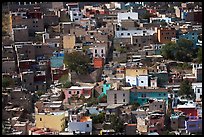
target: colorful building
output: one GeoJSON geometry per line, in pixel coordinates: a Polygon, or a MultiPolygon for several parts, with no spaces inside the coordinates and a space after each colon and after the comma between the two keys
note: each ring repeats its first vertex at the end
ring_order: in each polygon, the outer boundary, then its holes
{"type": "Polygon", "coordinates": [[[35,114],[36,127],[39,128],[48,128],[59,131],[63,131],[65,128],[65,113],[63,112],[53,112],[51,113],[41,113],[35,114]]]}
{"type": "Polygon", "coordinates": [[[202,130],[202,118],[201,118],[194,116],[190,116],[188,120],[186,121],[185,122],[185,128],[188,132],[192,133],[196,133],[200,132],[201,134],[202,130]]]}
{"type": "Polygon", "coordinates": [[[87,98],[91,97],[94,89],[94,86],[92,86],[86,87],[88,86],[84,87],[86,86],[81,87],[77,86],[73,86],[71,87],[66,90],[64,90],[65,97],[64,102],[67,102],[69,98],[70,98],[75,95],[77,95],[78,98],[80,98],[80,96],[85,96],[83,97],[87,98]]]}
{"type": "Polygon", "coordinates": [[[134,90],[136,91],[131,91],[130,94],[130,103],[138,102],[141,105],[143,105],[149,101],[149,99],[165,100],[167,105],[168,103],[168,90],[163,88],[156,88],[158,89],[151,88],[147,89],[145,88],[141,89],[143,88],[139,89],[134,90]]]}
{"type": "Polygon", "coordinates": [[[147,68],[128,68],[130,69],[126,69],[126,73],[124,74],[126,74],[125,79],[126,77],[126,83],[129,83],[132,87],[133,85],[135,86],[139,86],[148,87],[148,82],[149,84],[148,79],[148,72],[147,68]]]}
{"type": "Polygon", "coordinates": [[[183,34],[179,36],[179,39],[183,38],[189,40],[193,42],[193,46],[195,49],[196,47],[197,49],[196,44],[198,41],[198,36],[197,32],[193,31],[191,32],[190,32],[183,34]]]}

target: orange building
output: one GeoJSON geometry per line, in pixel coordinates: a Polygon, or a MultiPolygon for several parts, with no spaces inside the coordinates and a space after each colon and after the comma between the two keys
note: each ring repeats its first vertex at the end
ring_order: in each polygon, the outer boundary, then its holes
{"type": "Polygon", "coordinates": [[[104,64],[104,58],[99,57],[95,57],[97,58],[94,58],[93,63],[94,61],[94,68],[102,68],[104,64]]]}
{"type": "Polygon", "coordinates": [[[171,39],[176,37],[176,32],[175,28],[160,28],[157,30],[158,38],[159,43],[164,44],[166,44],[171,41],[171,39]]]}

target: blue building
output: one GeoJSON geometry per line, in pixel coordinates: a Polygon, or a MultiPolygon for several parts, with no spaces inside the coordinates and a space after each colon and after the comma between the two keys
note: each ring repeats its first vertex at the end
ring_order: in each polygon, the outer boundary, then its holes
{"type": "Polygon", "coordinates": [[[63,66],[64,56],[64,52],[62,51],[60,52],[53,52],[53,55],[50,59],[52,69],[53,68],[59,68],[63,66]]]}
{"type": "Polygon", "coordinates": [[[165,100],[168,105],[168,90],[164,88],[152,89],[148,89],[142,88],[144,89],[136,89],[135,91],[131,91],[130,94],[130,103],[134,103],[136,102],[140,104],[140,105],[144,105],[144,104],[148,103],[149,99],[152,99],[165,100]]]}
{"type": "Polygon", "coordinates": [[[179,38],[180,40],[182,38],[187,39],[193,42],[194,49],[195,48],[197,48],[198,37],[198,33],[194,31],[190,32],[189,32],[185,34],[180,35],[179,38]]]}

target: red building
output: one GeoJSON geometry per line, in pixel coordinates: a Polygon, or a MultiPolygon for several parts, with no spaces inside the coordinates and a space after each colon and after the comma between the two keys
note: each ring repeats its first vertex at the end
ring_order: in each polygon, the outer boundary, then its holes
{"type": "Polygon", "coordinates": [[[98,57],[99,58],[94,58],[93,63],[94,61],[94,68],[102,68],[104,64],[104,58],[98,57]]]}
{"type": "Polygon", "coordinates": [[[188,116],[197,116],[198,115],[196,105],[195,103],[191,101],[192,102],[189,102],[183,105],[177,105],[177,109],[175,109],[183,112],[188,116]]]}

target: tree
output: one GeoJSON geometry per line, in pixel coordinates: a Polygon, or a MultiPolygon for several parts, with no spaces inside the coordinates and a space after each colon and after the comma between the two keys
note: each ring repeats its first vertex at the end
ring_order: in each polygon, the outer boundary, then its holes
{"type": "Polygon", "coordinates": [[[174,60],[174,53],[177,49],[177,44],[173,42],[170,42],[168,43],[162,47],[161,52],[162,56],[166,59],[170,59],[174,60]]]}
{"type": "Polygon", "coordinates": [[[99,114],[98,115],[94,114],[91,115],[92,121],[94,124],[103,123],[105,120],[105,113],[103,112],[99,114]]]}
{"type": "Polygon", "coordinates": [[[161,55],[166,59],[176,60],[185,62],[189,62],[193,60],[194,57],[195,59],[197,54],[196,49],[193,48],[193,42],[189,40],[181,38],[181,39],[178,40],[177,43],[171,42],[168,43],[162,47],[161,51],[161,55]]]}
{"type": "Polygon", "coordinates": [[[197,57],[198,59],[198,63],[202,63],[202,48],[200,48],[198,49],[198,53],[197,57]]]}
{"type": "Polygon", "coordinates": [[[14,82],[12,78],[8,77],[2,77],[2,87],[5,88],[9,87],[10,86],[14,85],[14,82]]]}
{"type": "Polygon", "coordinates": [[[123,123],[124,123],[120,118],[115,115],[111,115],[110,119],[111,123],[111,126],[115,131],[116,132],[118,133],[123,131],[124,130],[124,126],[123,123]]]}
{"type": "Polygon", "coordinates": [[[78,74],[86,74],[88,73],[88,69],[90,66],[90,62],[91,62],[89,57],[87,57],[89,56],[81,52],[75,51],[76,52],[69,53],[65,53],[64,59],[64,63],[68,66],[69,69],[74,71],[78,74]]]}
{"type": "Polygon", "coordinates": [[[179,96],[185,95],[186,97],[192,99],[194,97],[194,93],[192,89],[191,82],[188,81],[190,80],[185,79],[181,82],[180,87],[180,89],[178,93],[179,96]]]}
{"type": "Polygon", "coordinates": [[[64,88],[68,88],[72,86],[72,84],[69,80],[69,78],[68,74],[61,76],[61,78],[59,80],[60,83],[62,83],[62,87],[64,88]]]}
{"type": "Polygon", "coordinates": [[[140,105],[140,104],[136,102],[137,103],[134,103],[132,104],[131,111],[136,110],[140,105]]]}

